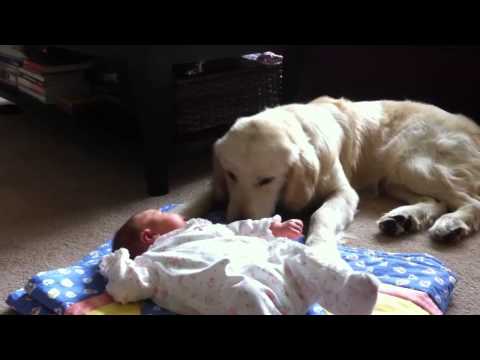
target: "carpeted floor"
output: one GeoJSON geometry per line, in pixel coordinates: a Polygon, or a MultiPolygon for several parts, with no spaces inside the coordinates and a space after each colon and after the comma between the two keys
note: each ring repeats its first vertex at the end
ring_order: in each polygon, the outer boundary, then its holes
{"type": "MultiPolygon", "coordinates": [[[[104,241],[133,213],[149,207],[158,207],[165,203],[185,201],[206,186],[210,167],[210,156],[208,151],[202,153],[195,149],[189,151],[184,149],[173,168],[171,178],[172,189],[169,195],[161,197],[147,197],[139,149],[134,143],[117,140],[113,137],[93,131],[89,133],[64,123],[40,120],[34,116],[22,115],[0,115],[0,266],[0,313],[9,313],[3,301],[9,292],[23,286],[26,280],[34,273],[68,265],[104,241]]],[[[348,244],[392,251],[427,252],[440,258],[458,274],[459,281],[449,314],[480,314],[480,234],[454,246],[440,246],[433,243],[423,234],[392,240],[379,236],[375,223],[379,215],[394,206],[395,202],[366,195],[362,199],[358,216],[348,232],[348,244]]]]}

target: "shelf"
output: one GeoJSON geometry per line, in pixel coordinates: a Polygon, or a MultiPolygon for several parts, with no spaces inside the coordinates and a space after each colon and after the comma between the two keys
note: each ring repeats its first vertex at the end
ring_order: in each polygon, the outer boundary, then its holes
{"type": "Polygon", "coordinates": [[[4,98],[14,103],[23,110],[27,110],[32,109],[43,111],[58,111],[55,105],[45,104],[32,97],[4,84],[0,84],[0,97],[4,98]]]}

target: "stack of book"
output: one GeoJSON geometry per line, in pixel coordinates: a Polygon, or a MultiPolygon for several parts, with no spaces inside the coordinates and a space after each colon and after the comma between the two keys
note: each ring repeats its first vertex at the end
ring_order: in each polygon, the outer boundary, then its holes
{"type": "Polygon", "coordinates": [[[90,90],[88,81],[86,80],[85,71],[93,65],[91,58],[60,48],[48,48],[29,50],[22,62],[21,66],[17,67],[17,86],[18,90],[46,104],[56,104],[60,98],[67,97],[88,97],[90,90]]]}
{"type": "Polygon", "coordinates": [[[85,79],[85,74],[81,71],[77,71],[53,73],[34,72],[25,68],[20,68],[19,71],[17,81],[19,91],[20,91],[33,97],[46,104],[56,104],[59,98],[73,96],[88,96],[89,89],[87,81],[85,79]]]}
{"type": "Polygon", "coordinates": [[[23,66],[23,62],[27,56],[23,52],[21,47],[13,45],[0,45],[0,83],[8,85],[14,88],[18,88],[17,87],[18,70],[23,66]]]}

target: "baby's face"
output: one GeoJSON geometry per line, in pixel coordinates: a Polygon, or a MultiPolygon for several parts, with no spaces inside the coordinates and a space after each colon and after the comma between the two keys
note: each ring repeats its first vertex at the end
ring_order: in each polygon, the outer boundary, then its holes
{"type": "Polygon", "coordinates": [[[137,219],[142,229],[150,229],[154,235],[162,235],[169,232],[182,227],[185,226],[186,222],[184,218],[178,214],[168,213],[164,213],[159,210],[153,209],[149,209],[137,215],[137,219]]]}

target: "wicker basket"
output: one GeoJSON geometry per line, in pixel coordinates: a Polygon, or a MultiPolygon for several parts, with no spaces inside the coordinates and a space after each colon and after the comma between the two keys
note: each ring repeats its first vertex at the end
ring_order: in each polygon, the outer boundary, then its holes
{"type": "Polygon", "coordinates": [[[254,61],[242,59],[236,59],[229,62],[206,63],[202,64],[207,70],[192,76],[185,75],[185,65],[177,74],[175,83],[176,87],[176,99],[175,103],[176,119],[176,130],[177,136],[188,135],[221,127],[228,127],[234,123],[237,118],[254,114],[267,108],[279,105],[281,100],[283,67],[281,62],[273,65],[267,65],[254,61]]]}

